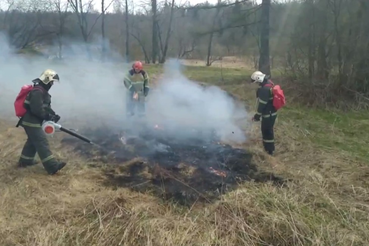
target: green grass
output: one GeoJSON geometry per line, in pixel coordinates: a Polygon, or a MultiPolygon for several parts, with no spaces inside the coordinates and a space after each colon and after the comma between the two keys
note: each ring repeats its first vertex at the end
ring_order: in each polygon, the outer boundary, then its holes
{"type": "Polygon", "coordinates": [[[247,74],[244,70],[237,68],[228,68],[208,67],[204,67],[186,66],[184,72],[184,73],[189,79],[208,83],[215,84],[228,83],[241,82],[247,80],[247,74]]]}
{"type": "Polygon", "coordinates": [[[345,151],[354,157],[358,157],[364,160],[369,160],[369,154],[367,146],[369,146],[369,121],[367,118],[367,112],[361,111],[346,113],[336,111],[319,109],[311,109],[300,106],[291,106],[282,111],[280,115],[282,117],[287,117],[292,120],[294,120],[298,127],[307,130],[309,138],[318,147],[328,150],[345,151]]]}
{"type": "MultiPolygon", "coordinates": [[[[186,77],[192,80],[198,81],[215,84],[228,83],[244,81],[248,79],[251,73],[250,71],[245,71],[241,69],[233,68],[223,68],[223,69],[216,67],[203,67],[187,66],[183,66],[183,72],[186,77]]],[[[150,64],[145,66],[145,70],[150,74],[155,74],[163,72],[163,66],[156,64],[154,65],[150,64]]]]}
{"type": "Polygon", "coordinates": [[[158,74],[162,72],[163,70],[163,66],[158,64],[146,64],[145,66],[144,64],[144,69],[149,75],[150,77],[153,74],[158,74]]]}
{"type": "Polygon", "coordinates": [[[16,52],[18,54],[28,55],[33,56],[43,56],[42,52],[39,51],[31,47],[26,47],[28,48],[21,49],[16,52]]]}

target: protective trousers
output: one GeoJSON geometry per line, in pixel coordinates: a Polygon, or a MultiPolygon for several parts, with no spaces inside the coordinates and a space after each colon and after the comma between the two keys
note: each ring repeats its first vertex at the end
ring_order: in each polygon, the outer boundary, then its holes
{"type": "Polygon", "coordinates": [[[31,165],[34,161],[37,152],[43,165],[45,169],[48,173],[52,173],[59,169],[58,163],[53,156],[51,151],[49,145],[47,138],[45,134],[40,127],[31,127],[23,126],[28,138],[22,150],[21,156],[19,162],[26,165],[31,165]]]}
{"type": "Polygon", "coordinates": [[[133,96],[133,95],[131,92],[127,93],[126,106],[126,108],[127,116],[131,116],[135,115],[136,112],[141,116],[145,115],[145,98],[143,94],[144,93],[139,92],[138,95],[138,99],[134,99],[133,96]]]}
{"type": "Polygon", "coordinates": [[[275,150],[274,135],[274,126],[277,116],[277,114],[275,113],[271,113],[268,115],[264,115],[262,116],[261,125],[262,139],[263,137],[263,144],[265,151],[269,153],[269,154],[273,154],[274,150],[275,150]]]}

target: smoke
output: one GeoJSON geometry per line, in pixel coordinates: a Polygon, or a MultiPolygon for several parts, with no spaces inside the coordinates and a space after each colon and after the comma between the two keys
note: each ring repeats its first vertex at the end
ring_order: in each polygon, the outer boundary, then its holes
{"type": "MultiPolygon", "coordinates": [[[[21,87],[36,78],[46,69],[52,69],[58,72],[60,79],[60,83],[56,83],[49,92],[52,96],[52,107],[61,117],[60,125],[71,128],[83,126],[91,127],[103,125],[115,130],[119,130],[137,126],[136,120],[126,119],[126,90],[123,83],[124,74],[131,68],[131,64],[112,62],[102,62],[87,61],[85,57],[67,57],[62,61],[49,60],[45,57],[29,56],[16,54],[8,44],[6,37],[0,34],[0,81],[2,87],[0,91],[0,115],[13,120],[15,125],[18,120],[15,116],[13,103],[21,87]]],[[[231,141],[241,143],[246,140],[246,136],[240,127],[235,123],[237,119],[246,117],[247,113],[244,107],[238,105],[226,92],[215,86],[203,87],[197,83],[189,80],[182,73],[180,63],[174,60],[169,60],[165,65],[164,74],[157,87],[152,86],[146,104],[147,116],[144,123],[150,127],[165,125],[167,132],[178,138],[189,138],[190,133],[183,130],[189,126],[204,131],[213,132],[226,141],[231,141]]],[[[82,44],[75,43],[75,47],[82,46],[82,44]]],[[[196,137],[208,137],[207,135],[201,136],[196,137]]]]}
{"type": "MultiPolygon", "coordinates": [[[[225,91],[215,86],[202,86],[195,82],[190,80],[183,75],[181,64],[176,60],[172,59],[167,61],[164,67],[164,74],[157,88],[151,94],[148,100],[148,105],[157,113],[152,117],[147,119],[153,122],[158,122],[170,127],[172,131],[176,133],[177,137],[188,138],[190,133],[182,130],[190,126],[194,127],[205,132],[214,133],[224,141],[228,141],[240,143],[245,141],[246,137],[242,129],[236,123],[237,120],[246,118],[247,114],[246,110],[241,104],[237,104],[225,91]]],[[[197,131],[192,134],[198,134],[197,131]]]]}
{"type": "MultiPolygon", "coordinates": [[[[55,83],[49,92],[52,97],[52,107],[61,117],[61,124],[67,124],[72,127],[75,122],[87,122],[91,125],[95,125],[102,122],[112,122],[121,121],[121,115],[125,115],[125,109],[124,105],[125,99],[124,86],[122,81],[125,73],[129,68],[129,64],[121,63],[87,61],[86,54],[76,55],[70,56],[61,61],[47,59],[48,57],[23,54],[16,54],[14,50],[10,47],[5,36],[0,33],[0,64],[0,77],[1,89],[0,91],[1,115],[11,119],[18,120],[15,116],[13,103],[22,86],[26,84],[31,84],[33,79],[38,78],[45,69],[53,69],[60,75],[60,83],[55,83]]],[[[72,47],[79,53],[86,44],[74,42],[72,47]]],[[[90,50],[95,47],[92,43],[90,50]]]]}

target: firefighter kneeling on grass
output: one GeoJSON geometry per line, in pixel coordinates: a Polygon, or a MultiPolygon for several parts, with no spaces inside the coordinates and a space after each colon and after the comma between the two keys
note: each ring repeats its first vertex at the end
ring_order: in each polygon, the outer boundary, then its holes
{"type": "Polygon", "coordinates": [[[147,72],[144,72],[142,62],[137,61],[132,65],[132,69],[129,70],[124,79],[124,84],[127,90],[127,95],[126,108],[127,116],[134,116],[136,109],[141,117],[145,114],[145,98],[148,94],[149,90],[149,78],[147,72]]]}
{"type": "Polygon", "coordinates": [[[261,129],[263,141],[263,145],[265,150],[268,154],[272,155],[275,150],[274,135],[274,126],[277,116],[277,110],[278,110],[285,105],[285,99],[284,94],[279,85],[274,85],[267,75],[259,71],[255,71],[251,76],[252,83],[258,83],[260,87],[258,89],[256,93],[257,101],[257,106],[256,113],[253,118],[253,121],[261,121],[261,129]]]}
{"type": "Polygon", "coordinates": [[[20,119],[17,126],[21,125],[24,129],[28,138],[24,146],[18,163],[19,167],[25,167],[37,164],[34,159],[37,152],[44,167],[48,174],[52,175],[56,173],[64,167],[66,163],[57,161],[52,155],[46,135],[42,129],[42,125],[43,121],[52,121],[57,122],[61,118],[53,110],[51,107],[51,97],[48,92],[54,83],[59,81],[59,75],[54,71],[49,69],[43,72],[39,78],[33,80],[34,85],[30,90],[25,99],[23,104],[26,111],[24,115],[20,119]]]}

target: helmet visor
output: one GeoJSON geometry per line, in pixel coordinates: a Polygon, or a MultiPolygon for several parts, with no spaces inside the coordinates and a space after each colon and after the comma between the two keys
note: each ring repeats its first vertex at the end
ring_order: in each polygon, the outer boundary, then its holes
{"type": "Polygon", "coordinates": [[[56,82],[60,82],[60,79],[58,74],[55,74],[53,77],[53,81],[56,82]]]}

